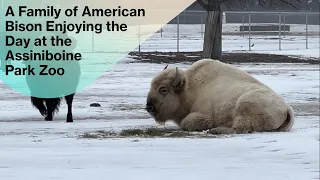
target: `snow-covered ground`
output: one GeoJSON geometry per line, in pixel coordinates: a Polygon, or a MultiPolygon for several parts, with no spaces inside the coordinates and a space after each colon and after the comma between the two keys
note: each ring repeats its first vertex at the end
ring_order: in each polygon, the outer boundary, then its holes
{"type": "MultiPolygon", "coordinates": [[[[65,123],[67,109],[64,102],[61,107],[53,122],[45,122],[36,109],[31,106],[29,98],[14,91],[0,83],[0,180],[43,180],[48,179],[71,180],[104,179],[143,179],[159,180],[170,179],[181,180],[208,179],[231,180],[236,179],[259,180],[306,180],[319,179],[319,91],[319,65],[295,64],[242,64],[237,66],[249,72],[255,77],[268,85],[284,97],[287,102],[297,109],[296,116],[296,122],[291,132],[285,133],[259,133],[247,135],[239,135],[232,137],[203,139],[191,138],[167,138],[145,139],[141,138],[83,139],[76,138],[83,133],[99,130],[118,130],[140,126],[158,126],[143,109],[152,77],[163,69],[163,64],[126,63],[127,58],[120,62],[89,86],[76,94],[74,102],[74,114],[75,122],[71,124],[65,123]],[[100,103],[102,107],[89,107],[94,102],[100,103]]],[[[287,50],[277,51],[277,45],[270,45],[267,40],[252,40],[256,45],[252,48],[258,52],[310,56],[319,58],[319,37],[310,38],[309,50],[304,50],[303,37],[292,36],[293,40],[287,41],[287,50]]],[[[176,51],[176,40],[164,30],[164,39],[156,38],[157,34],[142,45],[142,51],[176,51]]],[[[188,37],[180,36],[181,50],[195,51],[200,50],[202,45],[201,36],[189,37],[196,28],[190,28],[188,37]]],[[[240,50],[240,44],[246,50],[247,37],[233,36],[224,36],[224,51],[240,50]]],[[[188,68],[183,64],[170,65],[182,68],[188,68]]],[[[103,48],[96,45],[95,50],[103,48]]]]}

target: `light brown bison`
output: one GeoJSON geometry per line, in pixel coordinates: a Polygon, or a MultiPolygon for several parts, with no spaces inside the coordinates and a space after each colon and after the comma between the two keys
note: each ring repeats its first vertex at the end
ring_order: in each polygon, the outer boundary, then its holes
{"type": "Polygon", "coordinates": [[[208,59],[203,59],[196,62],[187,70],[172,69],[167,67],[152,80],[150,91],[148,92],[146,109],[154,118],[156,122],[162,124],[169,120],[173,120],[182,130],[191,131],[198,131],[209,130],[210,133],[219,134],[247,133],[269,131],[289,131],[292,127],[294,123],[294,113],[292,108],[278,95],[268,87],[244,71],[231,65],[216,60],[208,59]]]}

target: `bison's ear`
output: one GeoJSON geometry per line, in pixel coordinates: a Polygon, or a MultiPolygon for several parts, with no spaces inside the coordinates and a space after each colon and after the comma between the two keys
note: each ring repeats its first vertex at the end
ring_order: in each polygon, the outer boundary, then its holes
{"type": "Polygon", "coordinates": [[[180,73],[177,67],[176,68],[176,74],[174,80],[171,85],[172,85],[177,92],[179,92],[183,90],[185,82],[186,81],[182,78],[181,77],[180,73]]]}

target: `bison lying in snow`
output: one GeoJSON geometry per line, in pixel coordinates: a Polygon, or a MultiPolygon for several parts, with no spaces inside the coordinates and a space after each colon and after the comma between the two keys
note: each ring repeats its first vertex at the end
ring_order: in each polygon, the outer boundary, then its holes
{"type": "Polygon", "coordinates": [[[292,108],[284,102],[283,98],[278,95],[268,87],[254,78],[244,71],[232,66],[216,60],[207,59],[203,59],[196,62],[187,70],[169,69],[166,68],[152,80],[151,87],[147,97],[146,109],[154,118],[157,123],[164,123],[169,120],[173,120],[182,130],[191,131],[196,131],[209,130],[209,133],[216,134],[231,134],[235,133],[239,134],[256,132],[271,131],[289,131],[292,127],[294,123],[294,113],[292,108]]]}

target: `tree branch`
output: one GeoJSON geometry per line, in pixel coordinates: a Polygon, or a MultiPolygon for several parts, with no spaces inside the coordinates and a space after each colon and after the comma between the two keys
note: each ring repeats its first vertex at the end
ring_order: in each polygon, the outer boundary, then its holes
{"type": "Polygon", "coordinates": [[[302,4],[304,0],[196,0],[197,4],[198,4],[207,11],[218,11],[219,7],[225,7],[228,9],[239,8],[243,10],[248,9],[252,9],[258,6],[262,7],[264,9],[273,8],[277,8],[281,9],[287,7],[295,9],[295,10],[300,9],[299,5],[303,5],[302,4]],[[211,5],[208,4],[210,3],[211,5]]]}
{"type": "MultiPolygon", "coordinates": [[[[221,3],[222,2],[219,0],[197,0],[197,3],[201,5],[206,11],[220,11],[221,3]]],[[[226,1],[227,0],[223,0],[221,1],[226,1]]]]}
{"type": "MultiPolygon", "coordinates": [[[[291,3],[286,0],[271,0],[271,2],[278,1],[279,1],[284,4],[288,5],[296,9],[300,9],[298,8],[297,7],[292,4],[294,3],[291,3]]],[[[294,0],[298,3],[302,3],[302,0],[294,0]]]]}

